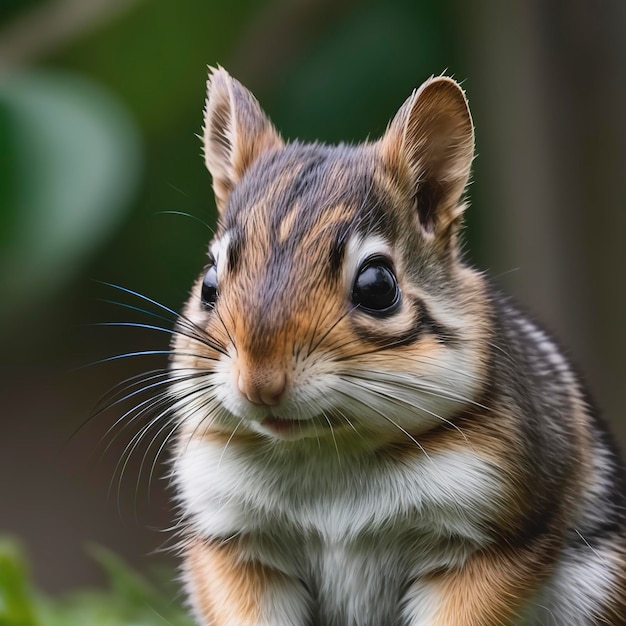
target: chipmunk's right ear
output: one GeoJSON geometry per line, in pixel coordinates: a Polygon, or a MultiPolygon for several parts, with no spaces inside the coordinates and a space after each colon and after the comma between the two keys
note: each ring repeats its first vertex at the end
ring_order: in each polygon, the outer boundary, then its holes
{"type": "Polygon", "coordinates": [[[474,136],[472,120],[464,93],[459,84],[450,78],[441,76],[429,79],[405,102],[392,121],[381,142],[383,154],[390,171],[394,173],[416,208],[419,223],[423,234],[445,244],[449,241],[460,221],[464,207],[461,198],[469,178],[474,151],[474,136]]]}
{"type": "Polygon", "coordinates": [[[211,68],[207,86],[207,97],[204,115],[203,140],[205,163],[212,177],[218,210],[222,212],[226,205],[229,194],[245,172],[263,152],[278,149],[285,144],[252,94],[222,68],[217,69],[211,68]]]}

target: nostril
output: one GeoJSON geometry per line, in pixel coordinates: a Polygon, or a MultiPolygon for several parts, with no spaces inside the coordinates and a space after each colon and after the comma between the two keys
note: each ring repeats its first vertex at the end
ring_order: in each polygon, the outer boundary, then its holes
{"type": "Polygon", "coordinates": [[[269,406],[274,406],[278,404],[285,390],[286,384],[286,377],[284,371],[275,371],[273,375],[266,380],[259,390],[261,399],[263,403],[269,406]]]}
{"type": "Polygon", "coordinates": [[[258,375],[250,374],[246,375],[240,372],[238,378],[238,386],[240,393],[253,404],[269,406],[274,406],[279,403],[286,389],[286,376],[283,371],[278,370],[270,372],[264,372],[258,375]]]}
{"type": "Polygon", "coordinates": [[[241,374],[240,374],[238,378],[238,386],[239,390],[244,397],[248,399],[251,403],[256,404],[263,404],[262,400],[258,394],[254,385],[241,374]]]}

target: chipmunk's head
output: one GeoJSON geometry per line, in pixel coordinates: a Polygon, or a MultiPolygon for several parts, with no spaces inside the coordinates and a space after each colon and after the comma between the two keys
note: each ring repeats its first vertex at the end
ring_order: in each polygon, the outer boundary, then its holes
{"type": "Polygon", "coordinates": [[[195,285],[178,328],[172,376],[182,418],[195,430],[207,429],[284,440],[360,434],[418,433],[442,423],[476,396],[482,366],[480,280],[458,260],[457,239],[463,208],[461,198],[468,180],[473,154],[473,126],[464,93],[455,81],[442,77],[429,79],[407,99],[380,140],[356,146],[288,143],[282,140],[250,92],[220,68],[210,75],[205,115],[204,148],[206,164],[212,176],[220,220],[206,266],[195,285]]]}

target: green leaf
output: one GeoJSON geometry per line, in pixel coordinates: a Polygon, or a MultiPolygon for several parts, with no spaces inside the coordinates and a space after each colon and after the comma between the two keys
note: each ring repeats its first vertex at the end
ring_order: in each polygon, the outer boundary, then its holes
{"type": "MultiPolygon", "coordinates": [[[[49,598],[36,593],[30,587],[24,558],[17,545],[9,540],[1,540],[0,545],[0,626],[193,626],[193,622],[184,609],[180,606],[178,593],[174,588],[170,589],[166,583],[153,584],[129,568],[119,557],[102,547],[93,547],[89,550],[106,572],[109,582],[109,589],[76,591],[58,598],[49,598]]],[[[171,571],[166,579],[173,580],[171,571]]]]}
{"type": "Polygon", "coordinates": [[[89,550],[92,556],[101,566],[108,575],[112,591],[120,602],[130,607],[167,607],[167,604],[163,602],[163,598],[147,581],[132,570],[117,556],[110,551],[98,546],[92,546],[89,550]]]}
{"type": "Polygon", "coordinates": [[[83,262],[112,231],[129,207],[139,182],[141,157],[140,141],[134,125],[122,106],[105,90],[81,77],[58,73],[24,73],[5,77],[0,83],[0,131],[0,153],[8,154],[14,180],[0,184],[0,206],[3,249],[0,253],[0,280],[3,290],[0,313],[17,313],[27,304],[31,305],[48,297],[75,275],[83,262]]]}
{"type": "Polygon", "coordinates": [[[36,618],[29,589],[27,584],[26,567],[21,552],[12,541],[4,540],[0,542],[0,626],[38,626],[39,622],[36,618]]]}

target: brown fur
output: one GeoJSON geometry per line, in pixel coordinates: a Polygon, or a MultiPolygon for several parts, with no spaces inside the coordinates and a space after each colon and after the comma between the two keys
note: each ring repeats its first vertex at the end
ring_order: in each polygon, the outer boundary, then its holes
{"type": "Polygon", "coordinates": [[[260,602],[266,588],[274,584],[276,579],[281,578],[279,573],[254,563],[241,562],[236,551],[230,545],[204,542],[197,540],[190,545],[186,552],[186,576],[194,601],[195,610],[210,626],[224,626],[234,624],[242,626],[251,626],[258,623],[261,617],[260,602]]]}
{"type": "Polygon", "coordinates": [[[437,591],[446,599],[431,626],[513,626],[524,602],[529,599],[553,569],[559,544],[548,537],[535,538],[522,546],[504,546],[498,549],[483,551],[474,556],[461,568],[442,573],[433,578],[437,591]]]}

